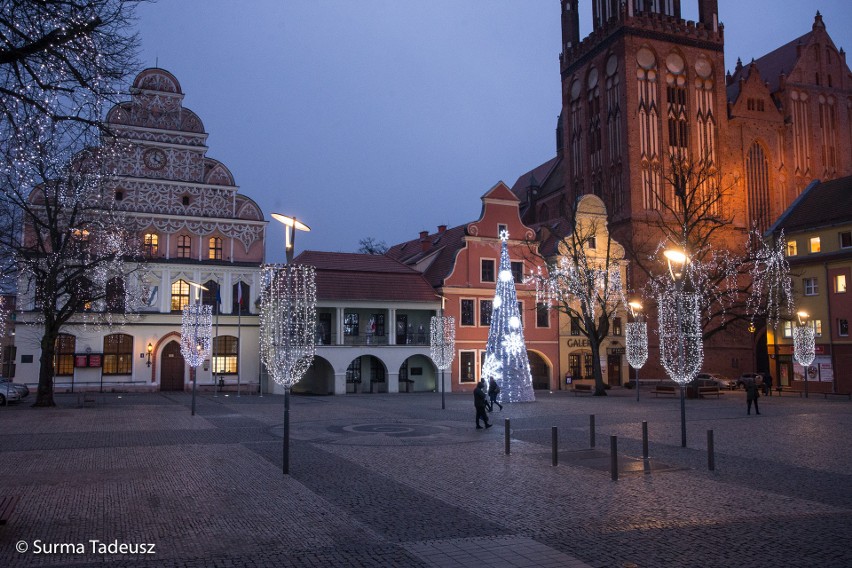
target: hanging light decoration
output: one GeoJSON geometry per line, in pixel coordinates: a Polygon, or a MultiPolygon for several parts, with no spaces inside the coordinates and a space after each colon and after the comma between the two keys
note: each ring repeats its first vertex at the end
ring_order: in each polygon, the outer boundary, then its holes
{"type": "Polygon", "coordinates": [[[676,382],[682,386],[686,385],[700,372],[703,361],[703,344],[700,309],[700,299],[697,294],[681,291],[675,291],[670,293],[661,295],[658,299],[659,313],[660,355],[661,362],[668,375],[676,382]]]}
{"type": "Polygon", "coordinates": [[[646,363],[648,356],[648,346],[647,323],[643,321],[634,321],[626,324],[626,357],[629,364],[635,369],[639,369],[646,363]]]}
{"type": "Polygon", "coordinates": [[[212,320],[212,305],[202,305],[197,303],[184,306],[182,313],[181,340],[181,353],[189,367],[198,368],[211,354],[212,320]]]}
{"type": "Polygon", "coordinates": [[[442,403],[442,409],[445,409],[444,392],[445,394],[444,375],[445,369],[449,368],[454,358],[455,350],[455,319],[451,316],[432,316],[430,323],[430,341],[431,355],[434,362],[441,372],[440,374],[442,403]]]}
{"type": "Polygon", "coordinates": [[[523,333],[517,299],[517,295],[508,252],[508,232],[504,230],[499,234],[502,242],[498,279],[489,332],[484,363],[481,370],[481,378],[487,380],[493,377],[501,389],[499,396],[501,401],[514,402],[528,402],[536,400],[532,385],[532,378],[523,333]]]}
{"type": "Polygon", "coordinates": [[[809,326],[805,325],[795,327],[793,331],[794,337],[794,357],[799,364],[806,368],[812,364],[815,358],[815,336],[814,329],[809,326]]]}
{"type": "Polygon", "coordinates": [[[315,270],[312,266],[267,264],[262,266],[262,285],[260,299],[260,353],[261,361],[275,382],[287,389],[300,380],[312,363],[315,353],[316,303],[315,270]]]}

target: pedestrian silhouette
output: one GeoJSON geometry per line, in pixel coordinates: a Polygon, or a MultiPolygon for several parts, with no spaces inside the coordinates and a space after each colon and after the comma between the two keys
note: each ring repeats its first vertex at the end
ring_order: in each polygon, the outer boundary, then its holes
{"type": "Polygon", "coordinates": [[[489,428],[492,426],[488,420],[487,409],[487,399],[485,391],[485,380],[480,380],[474,391],[474,403],[476,411],[476,428],[480,429],[484,428],[480,424],[480,420],[483,420],[485,424],[485,428],[489,428]]]}
{"type": "Polygon", "coordinates": [[[745,387],[746,391],[747,407],[747,414],[751,415],[751,409],[753,403],[756,413],[756,414],[760,414],[758,406],[758,398],[761,397],[755,381],[752,380],[747,383],[745,387]]]}
{"type": "Polygon", "coordinates": [[[489,406],[488,410],[493,411],[494,404],[498,405],[501,411],[503,409],[502,405],[497,401],[497,397],[501,390],[499,386],[492,376],[489,380],[488,390],[489,402],[489,406]]]}
{"type": "Polygon", "coordinates": [[[763,385],[764,395],[771,396],[771,390],[773,382],[772,376],[768,372],[763,374],[763,385]]]}

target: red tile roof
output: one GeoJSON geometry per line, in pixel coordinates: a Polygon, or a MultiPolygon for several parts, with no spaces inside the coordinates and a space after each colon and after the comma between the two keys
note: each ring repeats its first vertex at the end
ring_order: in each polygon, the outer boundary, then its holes
{"type": "Polygon", "coordinates": [[[317,300],[363,300],[397,302],[436,302],[438,299],[433,288],[419,272],[386,255],[380,255],[311,251],[304,251],[295,259],[293,263],[316,266],[317,300]]]}
{"type": "Polygon", "coordinates": [[[424,268],[423,275],[431,286],[437,288],[443,285],[444,280],[453,268],[457,254],[465,245],[464,239],[468,223],[429,235],[424,239],[418,238],[392,246],[387,253],[389,257],[411,266],[422,264],[424,268]],[[428,244],[428,249],[424,251],[424,244],[428,244]]]}
{"type": "Polygon", "coordinates": [[[813,229],[852,222],[852,176],[848,176],[829,181],[821,182],[817,180],[811,183],[778,219],[768,232],[775,233],[783,229],[787,234],[798,231],[813,229]]]}

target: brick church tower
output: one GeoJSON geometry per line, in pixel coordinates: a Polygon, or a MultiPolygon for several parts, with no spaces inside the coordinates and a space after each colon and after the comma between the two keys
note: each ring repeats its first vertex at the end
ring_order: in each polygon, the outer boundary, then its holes
{"type": "MultiPolygon", "coordinates": [[[[852,174],[852,79],[843,50],[836,49],[818,12],[811,31],[745,66],[738,62],[734,74],[725,74],[724,29],[719,20],[717,0],[698,0],[698,22],[688,21],[681,16],[681,0],[592,0],[593,32],[581,39],[578,0],[560,0],[562,31],[560,62],[562,106],[556,130],[557,156],[520,177],[512,189],[522,202],[522,219],[528,226],[550,225],[569,216],[579,196],[595,193],[606,205],[613,237],[633,253],[632,261],[647,257],[662,237],[654,224],[671,222],[678,205],[674,180],[679,177],[673,158],[707,165],[724,197],[718,204],[718,218],[727,220],[723,229],[713,233],[716,248],[734,250],[744,246],[749,228],[767,229],[813,179],[830,179],[852,174]]],[[[725,346],[719,345],[720,361],[708,361],[716,370],[734,373],[740,358],[749,369],[753,364],[752,337],[728,330],[725,346]],[[728,348],[744,350],[732,356],[728,348]]],[[[633,266],[630,287],[638,291],[642,283],[641,270],[633,266]]]]}

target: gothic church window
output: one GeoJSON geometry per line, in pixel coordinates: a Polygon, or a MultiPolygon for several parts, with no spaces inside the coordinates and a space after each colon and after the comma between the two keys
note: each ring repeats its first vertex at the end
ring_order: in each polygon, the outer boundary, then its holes
{"type": "Polygon", "coordinates": [[[642,174],[642,187],[643,207],[647,209],[658,210],[660,206],[661,173],[660,162],[658,98],[658,75],[656,57],[650,49],[643,47],[637,51],[636,57],[638,65],[637,76],[638,110],[640,138],[640,162],[642,174]]]}
{"type": "Polygon", "coordinates": [[[809,172],[810,160],[810,149],[808,115],[808,94],[803,92],[792,91],[790,95],[792,103],[792,113],[794,164],[795,170],[798,175],[805,175],[809,172]]]}
{"type": "Polygon", "coordinates": [[[769,168],[769,163],[763,148],[759,143],[755,142],[750,147],[746,160],[746,166],[749,220],[751,225],[757,227],[762,233],[769,227],[770,221],[769,168]]]}

